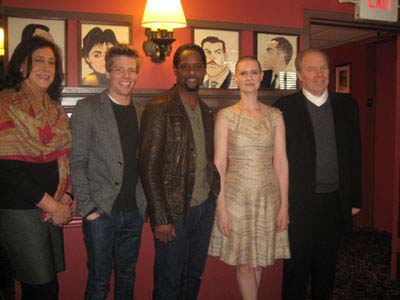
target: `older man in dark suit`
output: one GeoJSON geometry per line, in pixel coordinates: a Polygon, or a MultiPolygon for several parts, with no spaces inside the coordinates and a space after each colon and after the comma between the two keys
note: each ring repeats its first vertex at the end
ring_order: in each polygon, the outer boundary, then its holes
{"type": "Polygon", "coordinates": [[[311,277],[312,300],[329,300],[332,296],[338,248],[344,231],[351,227],[351,216],[359,212],[361,204],[361,159],[358,108],[356,101],[348,95],[328,93],[329,69],[328,58],[325,53],[317,49],[308,49],[299,53],[296,59],[296,69],[303,91],[279,99],[275,104],[283,112],[286,129],[287,151],[289,163],[289,213],[290,217],[289,234],[292,258],[284,263],[283,291],[283,300],[305,300],[308,284],[311,277]]]}

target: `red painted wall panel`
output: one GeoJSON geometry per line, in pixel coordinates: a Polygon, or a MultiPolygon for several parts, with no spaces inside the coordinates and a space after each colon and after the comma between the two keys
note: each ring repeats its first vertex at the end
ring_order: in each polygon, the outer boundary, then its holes
{"type": "MultiPolygon", "coordinates": [[[[64,230],[66,260],[67,270],[59,274],[60,288],[60,300],[70,300],[81,299],[84,291],[87,276],[85,246],[84,245],[82,232],[80,227],[71,227],[64,230]]],[[[227,299],[232,300],[241,300],[236,281],[236,276],[234,267],[226,265],[214,257],[209,257],[206,266],[203,278],[202,286],[199,297],[200,299],[215,300],[227,299]]],[[[144,226],[141,248],[136,271],[137,275],[135,291],[135,299],[142,300],[146,300],[151,299],[152,285],[153,276],[152,271],[154,254],[153,243],[149,223],[144,226]]],[[[260,299],[280,299],[280,293],[282,262],[278,261],[275,265],[265,270],[261,284],[260,299]]],[[[111,292],[108,299],[113,300],[114,298],[111,292]]]]}
{"type": "Polygon", "coordinates": [[[392,231],[393,186],[396,184],[388,174],[393,174],[393,168],[395,133],[395,107],[396,102],[395,91],[395,77],[396,45],[394,41],[381,44],[368,44],[366,40],[332,48],[327,51],[330,58],[330,87],[334,91],[335,81],[335,65],[352,62],[352,76],[351,87],[352,93],[359,103],[361,132],[363,151],[363,210],[356,219],[357,224],[363,226],[372,226],[390,232],[392,231]],[[371,108],[367,107],[366,102],[368,98],[372,98],[375,105],[371,108]],[[376,54],[372,58],[367,52],[373,47],[376,54]]]}
{"type": "Polygon", "coordinates": [[[397,164],[387,158],[394,158],[395,143],[396,105],[395,87],[396,81],[396,44],[393,40],[393,42],[382,44],[377,46],[376,56],[377,64],[377,84],[381,88],[377,89],[376,102],[376,137],[375,148],[376,154],[375,167],[376,175],[375,188],[376,192],[374,216],[374,226],[386,231],[392,232],[392,215],[394,191],[393,186],[398,186],[398,182],[394,182],[394,168],[397,164]]]}
{"type": "Polygon", "coordinates": [[[368,81],[367,64],[376,63],[367,61],[367,44],[363,41],[361,42],[356,42],[328,49],[327,53],[330,59],[330,90],[335,91],[335,66],[343,64],[351,63],[351,93],[358,103],[360,115],[360,124],[362,144],[362,150],[363,179],[362,184],[363,196],[363,209],[356,219],[357,224],[361,226],[372,226],[373,202],[373,182],[371,187],[370,179],[375,177],[371,174],[374,170],[372,166],[373,160],[371,162],[371,151],[370,144],[373,143],[374,129],[374,125],[370,118],[370,114],[373,113],[374,108],[366,108],[366,99],[374,96],[367,93],[369,92],[365,85],[368,81]]]}

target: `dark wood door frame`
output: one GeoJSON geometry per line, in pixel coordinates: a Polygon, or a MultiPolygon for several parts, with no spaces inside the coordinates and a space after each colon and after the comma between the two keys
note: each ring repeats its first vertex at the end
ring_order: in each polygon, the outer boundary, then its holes
{"type": "Polygon", "coordinates": [[[400,33],[400,22],[390,23],[386,23],[374,21],[364,20],[355,20],[353,14],[330,12],[305,9],[304,12],[304,47],[305,49],[310,47],[311,33],[310,35],[311,24],[326,25],[332,26],[347,27],[361,29],[368,29],[372,30],[389,32],[400,33]]]}

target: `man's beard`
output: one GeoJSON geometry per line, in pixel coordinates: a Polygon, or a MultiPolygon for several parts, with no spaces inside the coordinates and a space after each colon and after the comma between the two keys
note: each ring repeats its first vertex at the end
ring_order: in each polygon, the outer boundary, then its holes
{"type": "Polygon", "coordinates": [[[199,83],[194,86],[192,86],[188,85],[185,81],[185,89],[189,92],[195,92],[199,90],[200,89],[200,85],[202,84],[199,83]]]}

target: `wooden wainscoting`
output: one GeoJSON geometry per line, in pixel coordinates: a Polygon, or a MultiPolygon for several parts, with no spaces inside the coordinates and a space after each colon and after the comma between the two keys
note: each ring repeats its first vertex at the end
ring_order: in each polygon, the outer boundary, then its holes
{"type": "MultiPolygon", "coordinates": [[[[217,110],[233,104],[239,100],[240,96],[238,89],[200,89],[200,98],[207,103],[211,107],[217,110]]],[[[62,96],[62,103],[68,114],[73,113],[72,112],[77,100],[94,95],[103,91],[103,88],[97,88],[67,87],[63,89],[62,96]]],[[[139,89],[133,91],[134,101],[138,102],[140,106],[144,107],[149,100],[166,91],[161,89],[139,89]]],[[[264,89],[259,91],[259,99],[264,103],[271,104],[280,97],[297,92],[294,90],[282,90],[264,89]]]]}

